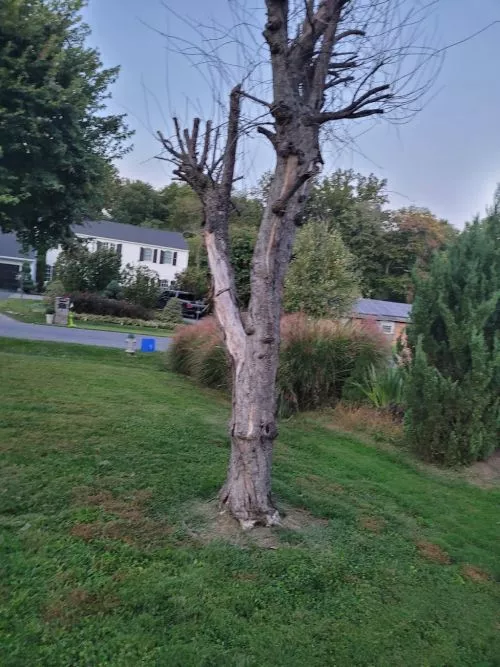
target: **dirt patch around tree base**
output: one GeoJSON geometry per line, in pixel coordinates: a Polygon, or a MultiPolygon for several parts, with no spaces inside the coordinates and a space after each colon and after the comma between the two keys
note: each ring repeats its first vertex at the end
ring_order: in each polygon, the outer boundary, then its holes
{"type": "Polygon", "coordinates": [[[299,536],[327,528],[328,524],[327,520],[315,517],[306,510],[280,506],[281,525],[274,527],[257,526],[247,531],[242,530],[238,521],[233,518],[227,511],[220,511],[219,500],[191,504],[188,509],[185,527],[191,538],[206,544],[219,539],[244,548],[252,546],[268,549],[276,549],[287,545],[280,540],[280,531],[292,531],[299,536]]]}
{"type": "Polygon", "coordinates": [[[500,448],[484,461],[480,461],[470,466],[467,472],[467,477],[469,481],[484,488],[490,488],[497,485],[500,485],[500,448]]]}

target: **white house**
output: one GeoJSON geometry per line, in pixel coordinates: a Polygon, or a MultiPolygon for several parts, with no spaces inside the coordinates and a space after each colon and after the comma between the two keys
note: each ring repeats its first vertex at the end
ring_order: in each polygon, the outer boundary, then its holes
{"type": "MultiPolygon", "coordinates": [[[[72,231],[77,238],[85,240],[89,249],[94,250],[100,247],[112,248],[121,255],[123,269],[127,265],[147,267],[157,273],[162,287],[168,287],[174,281],[177,274],[185,270],[188,264],[189,250],[185,239],[180,233],[119,223],[113,221],[103,220],[101,221],[87,221],[81,225],[72,226],[72,231]]],[[[47,277],[51,276],[55,262],[62,249],[60,245],[57,249],[49,250],[46,257],[47,267],[47,277]]]]}
{"type": "Polygon", "coordinates": [[[35,253],[31,251],[26,253],[14,233],[0,233],[0,289],[15,291],[19,288],[19,275],[21,271],[23,263],[28,262],[30,266],[33,280],[35,280],[36,260],[35,253]]]}

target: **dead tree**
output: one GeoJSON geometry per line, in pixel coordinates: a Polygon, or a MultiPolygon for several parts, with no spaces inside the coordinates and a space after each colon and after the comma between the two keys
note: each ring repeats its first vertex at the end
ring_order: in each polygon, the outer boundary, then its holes
{"type": "Polygon", "coordinates": [[[246,527],[261,524],[271,525],[279,522],[279,515],[271,496],[271,470],[273,443],[278,433],[276,414],[276,381],[279,354],[282,289],[297,226],[300,222],[311,179],[321,169],[320,133],[325,124],[381,114],[398,108],[421,93],[414,86],[409,96],[404,89],[410,79],[402,75],[399,67],[388,67],[403,58],[397,25],[390,25],[387,13],[402,5],[400,0],[266,0],[267,20],[263,34],[269,49],[272,78],[272,90],[270,102],[250,94],[240,84],[231,91],[228,117],[222,141],[220,130],[208,122],[200,133],[201,121],[195,118],[191,131],[181,129],[178,121],[174,118],[175,134],[171,140],[158,133],[168,158],[175,163],[175,175],[190,185],[201,199],[204,215],[204,235],[213,282],[214,307],[232,365],[231,452],[227,478],[220,494],[221,503],[246,527]],[[251,296],[247,314],[240,313],[228,248],[228,226],[239,136],[242,122],[241,107],[249,99],[269,113],[269,123],[258,125],[256,129],[272,143],[276,157],[274,172],[254,251],[251,275],[251,296]]]}

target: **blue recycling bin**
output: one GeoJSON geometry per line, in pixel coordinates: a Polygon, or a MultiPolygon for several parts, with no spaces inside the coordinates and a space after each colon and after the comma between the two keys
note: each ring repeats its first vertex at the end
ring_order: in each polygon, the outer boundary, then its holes
{"type": "Polygon", "coordinates": [[[141,343],[141,352],[154,352],[155,350],[155,346],[156,342],[154,338],[142,338],[141,343]]]}

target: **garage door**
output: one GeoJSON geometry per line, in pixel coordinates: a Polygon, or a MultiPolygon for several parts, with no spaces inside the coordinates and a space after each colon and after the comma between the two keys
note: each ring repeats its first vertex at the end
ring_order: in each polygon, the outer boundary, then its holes
{"type": "Polygon", "coordinates": [[[19,285],[18,276],[20,269],[19,265],[11,264],[0,263],[0,289],[11,290],[16,291],[19,285]]]}

